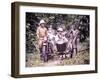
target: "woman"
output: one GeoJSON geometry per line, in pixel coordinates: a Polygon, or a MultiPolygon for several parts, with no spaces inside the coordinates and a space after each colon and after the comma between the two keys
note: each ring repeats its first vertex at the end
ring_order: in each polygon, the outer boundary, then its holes
{"type": "Polygon", "coordinates": [[[66,49],[66,44],[68,41],[65,37],[65,35],[63,35],[63,31],[64,32],[62,28],[60,28],[62,27],[58,28],[57,32],[58,31],[55,39],[56,41],[57,50],[59,54],[61,59],[63,59],[65,55],[64,56],[66,49]]]}

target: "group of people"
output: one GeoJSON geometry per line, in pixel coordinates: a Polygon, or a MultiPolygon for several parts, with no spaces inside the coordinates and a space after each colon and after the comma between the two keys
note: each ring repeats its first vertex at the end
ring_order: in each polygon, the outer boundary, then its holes
{"type": "Polygon", "coordinates": [[[47,30],[46,26],[46,22],[44,20],[40,20],[39,25],[37,29],[37,34],[36,32],[38,40],[38,44],[40,52],[41,55],[41,51],[44,40],[47,40],[47,38],[50,42],[52,46],[51,48],[53,48],[51,49],[57,53],[58,52],[60,56],[61,59],[66,57],[67,53],[68,54],[72,55],[69,57],[71,57],[76,54],[77,54],[77,44],[78,36],[79,32],[75,25],[71,25],[70,28],[71,29],[64,30],[63,27],[58,27],[57,30],[55,30],[51,27],[53,26],[51,24],[47,30]]]}

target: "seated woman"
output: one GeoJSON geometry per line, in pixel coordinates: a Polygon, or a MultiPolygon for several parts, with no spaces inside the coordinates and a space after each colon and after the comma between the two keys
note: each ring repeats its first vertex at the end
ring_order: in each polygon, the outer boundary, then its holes
{"type": "Polygon", "coordinates": [[[57,49],[58,54],[59,53],[61,59],[63,59],[66,49],[66,43],[68,42],[67,37],[66,39],[64,34],[63,36],[63,32],[64,32],[62,28],[60,28],[62,27],[58,28],[57,32],[58,30],[56,37],[55,38],[57,49]]]}

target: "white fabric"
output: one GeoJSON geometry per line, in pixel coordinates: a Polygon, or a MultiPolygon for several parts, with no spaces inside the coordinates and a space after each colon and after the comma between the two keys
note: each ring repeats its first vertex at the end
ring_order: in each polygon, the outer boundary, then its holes
{"type": "Polygon", "coordinates": [[[58,44],[62,44],[68,42],[68,40],[69,39],[65,38],[65,36],[60,35],[61,37],[60,39],[58,35],[56,35],[55,38],[56,43],[58,44]]]}

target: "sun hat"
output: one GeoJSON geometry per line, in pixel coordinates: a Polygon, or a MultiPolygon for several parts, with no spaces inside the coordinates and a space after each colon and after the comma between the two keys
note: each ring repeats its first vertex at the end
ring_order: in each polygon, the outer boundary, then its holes
{"type": "Polygon", "coordinates": [[[40,23],[38,24],[47,23],[43,20],[44,19],[40,20],[40,23]]]}
{"type": "Polygon", "coordinates": [[[58,31],[63,31],[63,28],[59,27],[61,28],[58,28],[58,31]]]}

